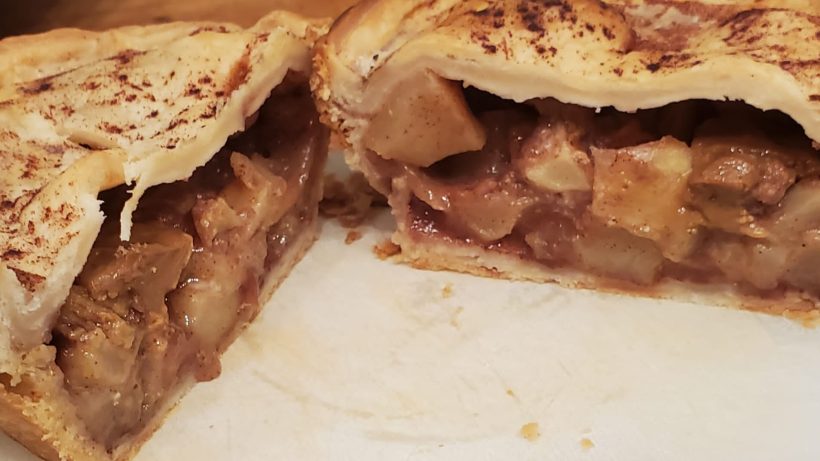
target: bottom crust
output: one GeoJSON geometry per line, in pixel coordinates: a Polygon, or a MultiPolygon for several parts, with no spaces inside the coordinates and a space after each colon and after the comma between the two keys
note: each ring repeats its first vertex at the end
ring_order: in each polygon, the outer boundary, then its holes
{"type": "MultiPolygon", "coordinates": [[[[49,461],[95,461],[106,459],[117,461],[131,459],[145,442],[158,430],[169,413],[195,383],[193,376],[183,380],[169,393],[166,403],[141,431],[122,444],[114,454],[107,453],[77,429],[84,427],[84,423],[77,416],[68,394],[63,386],[63,378],[54,361],[54,350],[43,346],[23,357],[24,367],[28,363],[22,383],[13,384],[7,379],[0,379],[0,429],[38,456],[49,461]]],[[[260,308],[268,302],[276,289],[300,260],[317,238],[318,220],[314,212],[313,218],[296,240],[292,242],[274,269],[266,275],[260,294],[260,308]]],[[[224,352],[249,324],[249,322],[237,324],[221,346],[219,351],[224,352]]]]}
{"type": "Polygon", "coordinates": [[[400,260],[419,269],[453,271],[486,277],[557,284],[567,288],[593,290],[611,293],[631,295],[748,310],[793,318],[812,325],[820,322],[820,308],[803,294],[794,290],[787,291],[776,297],[764,298],[744,293],[731,284],[700,284],[666,279],[653,286],[648,287],[566,268],[554,268],[510,254],[502,253],[453,241],[424,236],[414,236],[404,232],[397,232],[392,240],[401,247],[400,260]]]}

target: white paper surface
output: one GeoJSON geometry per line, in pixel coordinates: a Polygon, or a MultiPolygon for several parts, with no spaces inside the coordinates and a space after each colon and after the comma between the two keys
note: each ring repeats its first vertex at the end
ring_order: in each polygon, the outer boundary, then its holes
{"type": "MultiPolygon", "coordinates": [[[[389,234],[391,219],[382,214],[359,242],[344,244],[347,231],[334,222],[325,222],[321,238],[252,326],[225,355],[223,374],[218,380],[196,386],[138,457],[138,461],[275,460],[815,460],[820,458],[820,332],[781,318],[725,309],[572,291],[553,286],[492,280],[454,274],[418,271],[375,258],[370,248],[389,234]],[[523,425],[536,422],[540,436],[529,441],[519,433],[523,425]]],[[[35,459],[8,440],[0,437],[0,459],[28,461],[35,459]]]]}

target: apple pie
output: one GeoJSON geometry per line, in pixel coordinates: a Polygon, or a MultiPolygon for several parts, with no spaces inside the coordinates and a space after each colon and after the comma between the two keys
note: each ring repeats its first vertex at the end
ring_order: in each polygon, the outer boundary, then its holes
{"type": "Polygon", "coordinates": [[[365,174],[373,186],[388,197],[398,228],[393,238],[404,260],[422,268],[454,270],[497,277],[557,282],[567,286],[631,292],[783,313],[787,311],[814,312],[820,297],[820,11],[817,1],[798,1],[555,0],[421,1],[384,0],[363,2],[339,19],[315,48],[313,88],[323,119],[346,141],[348,163],[365,174]]]}
{"type": "Polygon", "coordinates": [[[195,382],[213,379],[220,373],[219,356],[246,326],[315,239],[322,173],[328,146],[328,131],[320,124],[308,84],[311,45],[325,25],[288,14],[273,13],[248,30],[227,24],[183,23],[95,32],[61,30],[0,41],[0,230],[0,428],[46,460],[123,460],[131,458],[185,391],[195,382]]]}

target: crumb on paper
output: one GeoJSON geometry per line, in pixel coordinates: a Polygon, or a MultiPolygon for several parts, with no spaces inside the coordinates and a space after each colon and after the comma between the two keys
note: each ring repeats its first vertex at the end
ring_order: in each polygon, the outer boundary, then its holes
{"type": "Polygon", "coordinates": [[[454,309],[454,310],[451,315],[450,319],[450,323],[452,327],[459,328],[460,326],[460,315],[464,310],[463,306],[459,306],[454,309]]]}
{"type": "Polygon", "coordinates": [[[401,249],[399,245],[396,244],[389,239],[387,239],[373,246],[373,251],[376,256],[380,259],[385,260],[400,253],[401,249]]]}
{"type": "Polygon", "coordinates": [[[531,442],[533,442],[539,438],[541,434],[540,435],[539,427],[538,423],[534,422],[529,423],[525,424],[521,427],[520,432],[521,437],[531,442]]]}
{"type": "Polygon", "coordinates": [[[582,449],[587,450],[588,450],[594,447],[594,444],[592,440],[586,437],[584,437],[579,442],[582,449]]]}
{"type": "Polygon", "coordinates": [[[361,239],[362,235],[360,231],[354,230],[350,230],[347,234],[345,238],[345,244],[349,245],[361,239]]]}
{"type": "Polygon", "coordinates": [[[507,390],[506,388],[506,394],[511,397],[515,398],[516,396],[516,395],[512,389],[508,388],[507,390]]]}
{"type": "Polygon", "coordinates": [[[443,299],[447,299],[453,296],[453,284],[449,282],[447,282],[442,288],[441,294],[443,299]]]}
{"type": "Polygon", "coordinates": [[[345,181],[341,181],[331,174],[326,175],[325,180],[323,197],[319,207],[321,214],[326,217],[337,219],[344,228],[355,228],[364,222],[373,207],[384,205],[385,201],[383,197],[371,187],[361,173],[353,173],[345,181]]]}

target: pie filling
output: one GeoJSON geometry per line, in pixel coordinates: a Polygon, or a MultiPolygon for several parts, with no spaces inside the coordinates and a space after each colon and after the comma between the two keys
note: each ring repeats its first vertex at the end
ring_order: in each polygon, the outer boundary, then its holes
{"type": "Polygon", "coordinates": [[[745,293],[769,297],[794,288],[816,300],[820,292],[820,149],[791,118],[777,111],[765,112],[739,102],[686,101],[635,113],[622,113],[611,108],[591,109],[542,98],[518,104],[451,82],[427,78],[414,91],[403,85],[403,99],[390,102],[375,118],[363,140],[382,189],[388,190],[402,232],[417,240],[443,239],[451,244],[478,246],[553,268],[569,268],[596,275],[625,287],[644,288],[666,279],[733,284],[745,293]],[[403,133],[415,131],[414,122],[425,133],[414,146],[407,148],[403,133]],[[410,130],[386,129],[386,119],[410,130]]]}
{"type": "Polygon", "coordinates": [[[259,313],[259,294],[267,274],[276,270],[288,248],[314,220],[321,191],[321,172],[326,156],[327,132],[319,123],[307,86],[291,78],[277,88],[252,120],[247,130],[231,138],[221,151],[187,180],[151,188],[141,201],[135,216],[131,242],[119,241],[118,214],[128,194],[123,186],[100,195],[108,218],[79,277],[75,281],[54,328],[52,344],[58,348],[57,364],[63,372],[65,385],[92,437],[111,451],[126,437],[140,431],[173,394],[177,385],[193,376],[198,381],[214,379],[220,373],[219,354],[243,325],[259,313]]]}

